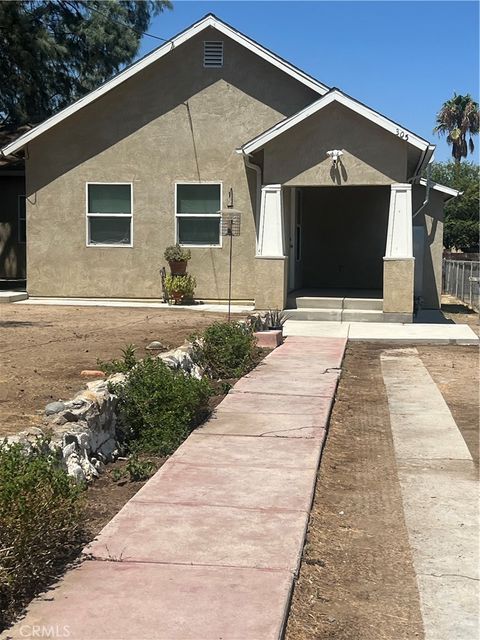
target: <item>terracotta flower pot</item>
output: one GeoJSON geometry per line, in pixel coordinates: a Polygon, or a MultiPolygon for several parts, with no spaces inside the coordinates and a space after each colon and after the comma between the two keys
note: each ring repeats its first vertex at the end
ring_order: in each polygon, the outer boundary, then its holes
{"type": "Polygon", "coordinates": [[[177,304],[181,303],[183,300],[184,296],[185,295],[180,292],[173,292],[170,294],[170,298],[173,299],[174,303],[177,304]]]}
{"type": "Polygon", "coordinates": [[[169,264],[172,276],[173,275],[184,275],[186,272],[187,265],[187,261],[170,261],[169,264]]]}

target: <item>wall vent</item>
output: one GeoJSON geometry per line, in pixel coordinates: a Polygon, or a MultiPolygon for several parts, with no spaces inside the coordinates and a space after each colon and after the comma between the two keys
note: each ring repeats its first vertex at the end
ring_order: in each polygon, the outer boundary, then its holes
{"type": "Polygon", "coordinates": [[[204,67],[209,68],[219,68],[223,66],[223,41],[204,41],[204,67]]]}

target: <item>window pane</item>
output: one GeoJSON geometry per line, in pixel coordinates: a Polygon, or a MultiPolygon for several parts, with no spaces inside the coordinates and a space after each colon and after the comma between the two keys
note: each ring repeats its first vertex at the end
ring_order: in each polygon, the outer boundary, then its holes
{"type": "Polygon", "coordinates": [[[101,184],[99,185],[88,185],[88,213],[131,213],[131,185],[121,185],[101,184]]]}
{"type": "Polygon", "coordinates": [[[112,218],[106,217],[89,217],[89,232],[90,244],[110,244],[115,245],[130,244],[131,234],[131,217],[116,217],[112,218]]]}
{"type": "Polygon", "coordinates": [[[216,213],[221,209],[220,200],[220,185],[216,184],[179,184],[177,187],[177,213],[201,214],[212,213],[216,213]]]}
{"type": "Polygon", "coordinates": [[[178,219],[178,228],[179,244],[206,245],[218,245],[219,241],[220,219],[216,217],[212,218],[197,218],[183,217],[178,219]]]}

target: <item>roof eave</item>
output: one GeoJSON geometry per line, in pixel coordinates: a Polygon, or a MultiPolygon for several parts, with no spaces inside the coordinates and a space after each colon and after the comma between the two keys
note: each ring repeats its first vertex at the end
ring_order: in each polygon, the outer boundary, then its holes
{"type": "Polygon", "coordinates": [[[32,140],[92,102],[154,62],[160,59],[171,51],[207,28],[214,28],[231,38],[318,93],[322,95],[328,92],[328,87],[238,31],[212,14],[208,14],[203,18],[175,36],[170,40],[128,67],[102,85],[51,117],[3,148],[2,153],[9,155],[16,153],[32,140]]]}
{"type": "Polygon", "coordinates": [[[402,139],[424,152],[431,146],[433,154],[434,147],[425,140],[377,112],[347,95],[334,87],[318,100],[289,117],[283,120],[243,145],[242,150],[248,154],[254,153],[264,147],[270,141],[319,111],[333,102],[337,102],[349,108],[389,131],[395,135],[403,134],[402,139]]]}
{"type": "MultiPolygon", "coordinates": [[[[463,192],[432,181],[430,181],[430,188],[435,190],[448,196],[445,200],[447,201],[451,199],[459,196],[463,194],[463,192]]],[[[427,185],[427,179],[421,178],[418,183],[419,184],[426,187],[427,185]]]]}

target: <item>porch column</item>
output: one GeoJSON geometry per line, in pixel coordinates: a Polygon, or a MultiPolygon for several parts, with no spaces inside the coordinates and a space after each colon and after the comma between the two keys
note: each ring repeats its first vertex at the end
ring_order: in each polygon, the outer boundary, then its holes
{"type": "Polygon", "coordinates": [[[257,257],[284,257],[283,207],[282,202],[282,190],[279,184],[267,185],[262,187],[261,196],[261,203],[258,232],[257,253],[257,257]]]}
{"type": "Polygon", "coordinates": [[[383,311],[391,321],[407,322],[412,321],[414,294],[414,268],[412,214],[412,188],[411,184],[396,183],[391,185],[391,190],[386,249],[384,260],[383,311]]]}
{"type": "Polygon", "coordinates": [[[287,272],[286,274],[287,260],[284,250],[284,224],[282,188],[280,184],[264,185],[261,191],[261,203],[258,224],[256,259],[256,286],[255,305],[257,309],[279,308],[283,309],[285,304],[286,296],[287,272]]]}

